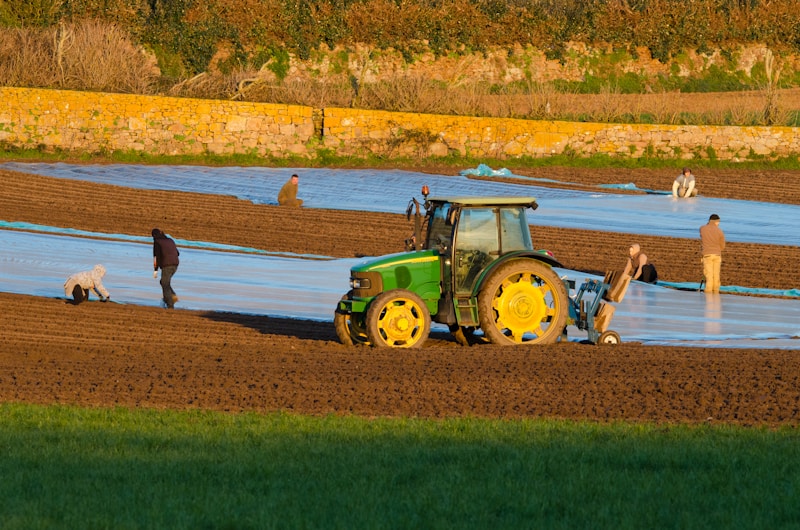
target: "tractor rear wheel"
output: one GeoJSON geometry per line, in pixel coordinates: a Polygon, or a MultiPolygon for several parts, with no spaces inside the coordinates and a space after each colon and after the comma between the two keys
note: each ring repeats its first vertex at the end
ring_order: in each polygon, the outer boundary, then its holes
{"type": "Polygon", "coordinates": [[[549,266],[534,259],[516,259],[501,265],[488,279],[480,291],[478,300],[481,329],[488,340],[495,344],[513,345],[518,344],[547,344],[554,343],[561,337],[567,321],[569,298],[563,282],[549,266]]]}
{"type": "Polygon", "coordinates": [[[421,298],[413,292],[402,289],[395,289],[380,294],[371,302],[366,314],[366,331],[369,342],[375,346],[408,348],[421,347],[430,333],[431,322],[429,310],[421,298]]]}
{"type": "MultiPolygon", "coordinates": [[[[337,336],[342,344],[348,345],[361,344],[367,344],[369,343],[364,325],[364,314],[353,314],[341,312],[337,309],[334,315],[334,325],[337,336]]],[[[342,300],[349,298],[349,293],[342,297],[342,300]]]]}

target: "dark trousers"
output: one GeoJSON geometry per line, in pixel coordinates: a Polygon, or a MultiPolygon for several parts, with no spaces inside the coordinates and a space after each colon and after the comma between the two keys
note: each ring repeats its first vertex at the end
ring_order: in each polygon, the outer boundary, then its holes
{"type": "Polygon", "coordinates": [[[178,266],[165,266],[161,268],[161,277],[160,282],[162,290],[163,299],[168,308],[174,308],[175,291],[171,288],[171,279],[177,270],[178,266]]]}
{"type": "Polygon", "coordinates": [[[658,278],[657,273],[655,267],[651,264],[647,264],[642,267],[642,273],[639,279],[643,282],[654,284],[656,283],[658,278]]]}
{"type": "Polygon", "coordinates": [[[79,285],[75,285],[72,292],[73,298],[73,302],[76,306],[81,303],[85,300],[88,300],[89,296],[89,289],[84,289],[79,285]]]}

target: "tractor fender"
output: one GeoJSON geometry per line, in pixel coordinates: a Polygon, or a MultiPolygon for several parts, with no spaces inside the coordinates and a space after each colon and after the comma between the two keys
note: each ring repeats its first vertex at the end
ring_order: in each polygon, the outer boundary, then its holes
{"type": "Polygon", "coordinates": [[[551,267],[556,267],[563,268],[563,265],[557,260],[551,256],[542,252],[523,250],[521,251],[515,251],[505,254],[492,262],[481,274],[475,284],[472,296],[476,297],[480,291],[486,279],[500,266],[509,261],[519,259],[531,259],[542,262],[551,267]]]}

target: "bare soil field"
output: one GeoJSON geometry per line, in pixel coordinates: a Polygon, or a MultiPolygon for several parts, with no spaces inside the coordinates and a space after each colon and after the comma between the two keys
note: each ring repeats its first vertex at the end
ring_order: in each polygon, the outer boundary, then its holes
{"type": "MultiPolygon", "coordinates": [[[[7,402],[244,411],[427,417],[475,416],[499,418],[550,417],[603,421],[710,422],[773,426],[800,423],[800,355],[793,350],[652,347],[634,343],[592,346],[573,342],[525,349],[484,345],[461,347],[447,334],[433,334],[422,349],[411,351],[340,345],[330,323],[92,302],[75,307],[60,299],[0,293],[0,400],[7,402]]],[[[400,251],[411,224],[401,215],[254,205],[231,197],[141,190],[0,171],[0,219],[111,233],[147,235],[155,225],[179,237],[282,251],[348,257],[400,251]]],[[[631,235],[533,226],[536,246],[551,249],[566,267],[595,273],[622,267],[629,244],[638,241],[657,266],[662,280],[699,281],[699,243],[695,240],[631,235]]],[[[785,245],[730,244],[723,259],[723,284],[770,288],[796,287],[796,266],[800,250],[795,241],[785,245]]],[[[708,170],[701,180],[701,193],[711,196],[799,204],[800,172],[708,170]]],[[[533,173],[582,185],[634,182],[639,188],[668,188],[673,176],[662,171],[562,169],[533,173]]],[[[453,169],[430,167],[413,169],[452,175],[453,169]]]]}

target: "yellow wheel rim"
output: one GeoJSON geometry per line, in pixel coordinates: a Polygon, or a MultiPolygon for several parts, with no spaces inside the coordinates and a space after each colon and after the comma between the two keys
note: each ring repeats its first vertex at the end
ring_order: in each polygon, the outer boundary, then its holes
{"type": "Polygon", "coordinates": [[[521,343],[525,334],[531,334],[538,338],[547,331],[541,325],[549,323],[556,314],[558,301],[551,286],[545,281],[539,280],[534,284],[531,273],[524,273],[517,277],[511,276],[503,281],[493,301],[493,307],[497,314],[496,323],[498,328],[505,329],[514,342],[521,343]]]}
{"type": "Polygon", "coordinates": [[[390,346],[411,346],[419,340],[425,327],[425,321],[422,310],[414,301],[404,298],[399,298],[384,306],[377,321],[377,326],[384,341],[390,346]]]}

